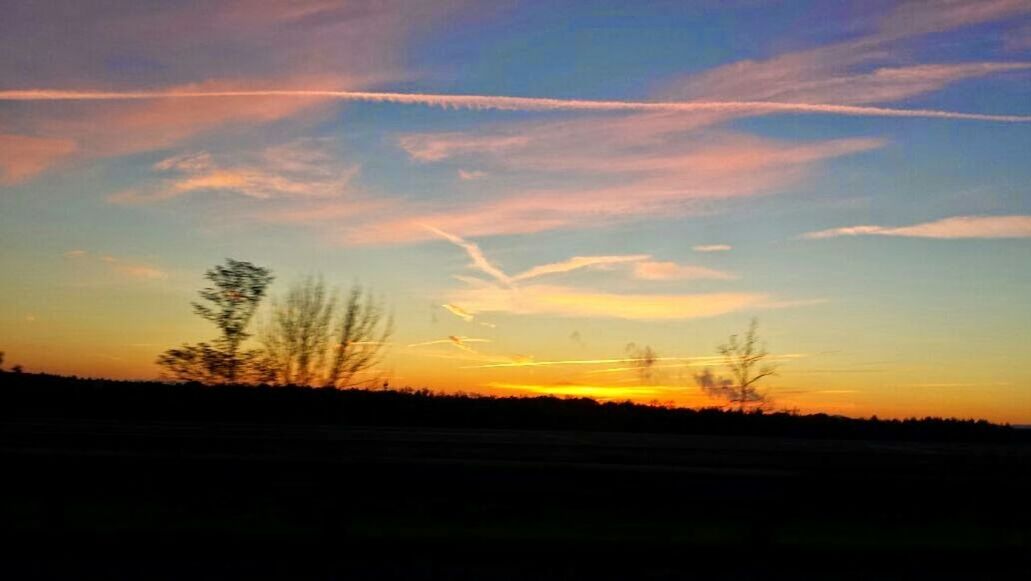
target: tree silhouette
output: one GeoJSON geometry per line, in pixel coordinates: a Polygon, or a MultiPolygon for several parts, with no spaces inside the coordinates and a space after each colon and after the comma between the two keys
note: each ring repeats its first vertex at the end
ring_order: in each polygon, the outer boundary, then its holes
{"type": "Polygon", "coordinates": [[[184,344],[181,348],[169,350],[159,356],[156,362],[176,379],[209,383],[235,383],[242,380],[261,381],[268,379],[268,368],[263,352],[256,350],[241,352],[241,345],[250,335],[246,330],[273,277],[269,269],[256,266],[249,262],[227,259],[225,265],[218,265],[206,272],[205,277],[213,285],[198,291],[199,296],[207,303],[192,302],[194,312],[215,324],[221,333],[212,343],[184,344]]]}
{"type": "Polygon", "coordinates": [[[327,291],[324,279],[309,276],[294,283],[281,299],[272,299],[270,319],[261,331],[261,340],[268,356],[268,361],[276,381],[284,384],[299,385],[317,385],[324,379],[331,328],[337,300],[327,291]]]}
{"type": "Polygon", "coordinates": [[[643,346],[639,346],[635,343],[631,342],[625,346],[625,351],[630,361],[631,366],[636,370],[641,383],[650,383],[654,378],[654,367],[658,360],[658,355],[651,346],[647,345],[643,346]]]}
{"type": "Polygon", "coordinates": [[[769,353],[760,345],[757,333],[757,320],[753,318],[750,323],[749,328],[743,340],[739,340],[738,335],[731,335],[727,343],[718,346],[717,350],[723,357],[724,365],[730,373],[730,377],[717,376],[708,368],[693,377],[703,392],[712,397],[725,400],[732,405],[736,404],[741,412],[748,405],[762,406],[769,402],[768,394],[757,390],[756,384],[765,377],[775,374],[775,367],[764,362],[769,353]]]}
{"type": "Polygon", "coordinates": [[[326,379],[326,387],[348,387],[355,374],[373,367],[379,362],[383,347],[393,332],[393,316],[385,316],[382,302],[377,300],[359,285],[355,284],[350,291],[344,305],[343,316],[336,335],[338,340],[333,347],[334,351],[326,379]]]}
{"type": "Polygon", "coordinates": [[[2,371],[4,358],[5,353],[2,351],[0,351],[0,371],[2,371]]]}

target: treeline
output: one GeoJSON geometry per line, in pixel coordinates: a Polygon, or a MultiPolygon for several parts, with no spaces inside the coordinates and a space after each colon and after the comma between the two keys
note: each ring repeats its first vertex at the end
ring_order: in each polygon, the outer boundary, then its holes
{"type": "Polygon", "coordinates": [[[207,386],[197,383],[176,384],[88,379],[50,375],[0,373],[0,417],[11,419],[95,419],[99,420],[233,422],[280,425],[407,426],[451,428],[575,430],[646,433],[774,436],[806,438],[1021,443],[1031,443],[1031,432],[984,421],[932,418],[897,420],[857,419],[822,414],[804,415],[780,412],[774,413],[729,411],[716,408],[701,409],[669,408],[629,403],[601,403],[587,398],[563,399],[552,397],[502,397],[436,393],[426,390],[384,390],[238,385],[207,386]]]}

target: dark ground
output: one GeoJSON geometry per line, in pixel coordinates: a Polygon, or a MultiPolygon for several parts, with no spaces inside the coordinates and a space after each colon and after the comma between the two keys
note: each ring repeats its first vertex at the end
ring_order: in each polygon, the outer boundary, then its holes
{"type": "MultiPolygon", "coordinates": [[[[390,426],[386,419],[364,427],[330,414],[331,423],[296,401],[318,398],[320,408],[337,398],[303,390],[287,396],[242,389],[165,386],[95,382],[5,374],[0,379],[0,532],[5,536],[3,566],[21,578],[224,578],[231,577],[420,579],[717,578],[869,579],[873,578],[1024,579],[1031,570],[1031,450],[1027,438],[1006,429],[957,427],[917,441],[887,438],[879,427],[829,431],[833,437],[697,433],[716,417],[681,416],[680,433],[655,434],[614,422],[623,431],[490,429],[469,418],[455,425],[390,426]],[[234,402],[256,421],[220,420],[205,414],[234,402]],[[138,402],[126,405],[125,389],[134,389],[138,402]]],[[[378,409],[401,402],[418,412],[421,403],[388,393],[378,409]]],[[[371,404],[351,399],[347,406],[353,412],[371,404]]],[[[596,407],[576,408],[581,417],[596,407]]]]}

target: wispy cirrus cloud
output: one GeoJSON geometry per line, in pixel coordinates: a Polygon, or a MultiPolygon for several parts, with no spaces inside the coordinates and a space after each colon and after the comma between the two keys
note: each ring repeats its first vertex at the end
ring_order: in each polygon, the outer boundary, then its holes
{"type": "Polygon", "coordinates": [[[922,36],[1000,20],[1031,12],[1031,6],[1022,0],[956,0],[944,1],[908,1],[879,12],[871,10],[864,14],[866,33],[850,40],[781,54],[762,60],[737,61],[670,82],[662,93],[667,98],[791,101],[815,104],[826,103],[857,105],[893,102],[935,91],[955,82],[976,77],[1025,70],[1031,65],[1025,62],[977,62],[908,64],[906,56],[910,49],[902,41],[922,36]]]}
{"type": "Polygon", "coordinates": [[[454,291],[451,296],[455,302],[460,302],[473,312],[501,312],[526,315],[550,315],[570,317],[620,318],[634,320],[672,320],[710,317],[752,308],[761,308],[767,300],[767,295],[755,293],[703,293],[671,295],[610,293],[578,289],[573,287],[546,285],[526,285],[514,289],[488,285],[454,291]]]}
{"type": "Polygon", "coordinates": [[[472,353],[478,352],[467,344],[472,343],[490,343],[490,339],[451,335],[446,338],[420,342],[407,345],[408,348],[412,348],[437,345],[444,344],[451,345],[461,350],[472,353]]]}
{"type": "Polygon", "coordinates": [[[489,261],[478,245],[463,238],[428,225],[423,225],[423,228],[463,249],[469,257],[471,261],[470,266],[482,272],[495,279],[502,284],[509,285],[512,283],[512,279],[499,268],[489,261]]]}
{"type": "Polygon", "coordinates": [[[487,176],[487,172],[482,171],[478,170],[469,170],[459,169],[457,173],[458,177],[462,180],[467,181],[478,180],[483,178],[487,176]]]}
{"type": "Polygon", "coordinates": [[[0,158],[0,186],[14,184],[30,179],[58,161],[74,153],[77,148],[75,142],[67,139],[35,137],[23,135],[9,134],[0,134],[0,151],[4,151],[0,158]]]}
{"type": "Polygon", "coordinates": [[[521,281],[548,275],[564,273],[587,268],[598,267],[609,267],[613,265],[639,262],[649,259],[651,255],[641,254],[634,255],[598,256],[578,256],[559,262],[536,266],[513,277],[511,281],[521,281]]]}
{"type": "Polygon", "coordinates": [[[597,227],[644,217],[676,217],[708,211],[706,202],[774,193],[804,179],[817,162],[877,149],[884,145],[884,140],[863,138],[794,143],[725,132],[708,132],[704,134],[670,135],[661,120],[648,120],[649,130],[601,132],[590,122],[564,123],[562,130],[534,125],[527,129],[526,146],[493,154],[480,153],[481,161],[512,170],[561,173],[604,182],[552,188],[514,191],[470,204],[446,206],[447,202],[408,206],[408,215],[368,221],[342,233],[343,242],[361,244],[411,242],[433,237],[423,224],[449,231],[459,231],[474,236],[535,233],[551,229],[597,227]]]}
{"type": "Polygon", "coordinates": [[[469,266],[487,275],[488,279],[456,276],[468,286],[448,293],[449,305],[462,304],[461,313],[470,317],[482,312],[499,312],[513,314],[579,317],[621,318],[635,320],[671,320],[709,317],[752,308],[779,308],[803,304],[796,301],[775,301],[763,293],[733,292],[674,294],[612,293],[561,285],[526,284],[526,281],[553,274],[570,272],[594,266],[606,266],[651,264],[645,269],[650,275],[637,277],[646,280],[656,280],[657,276],[684,278],[689,274],[695,278],[707,277],[727,280],[729,275],[706,269],[694,269],[673,263],[655,263],[648,254],[573,258],[568,260],[534,267],[517,276],[509,276],[487,258],[479,246],[456,235],[434,228],[435,233],[464,250],[472,260],[469,266]],[[667,264],[674,265],[672,273],[667,264]]]}
{"type": "MultiPolygon", "coordinates": [[[[461,18],[482,10],[463,2],[417,5],[397,1],[239,0],[211,3],[141,3],[134,0],[108,0],[100,7],[78,2],[19,3],[7,6],[0,24],[0,90],[18,84],[40,87],[104,87],[109,93],[134,92],[144,87],[174,93],[249,92],[287,86],[303,86],[308,89],[363,89],[405,77],[404,47],[412,31],[439,21],[444,15],[461,18]]],[[[335,100],[317,96],[290,98],[250,95],[215,99],[66,102],[58,107],[5,106],[6,116],[0,116],[0,133],[14,133],[26,139],[57,140],[75,145],[69,158],[82,159],[125,155],[180,145],[222,129],[254,134],[261,126],[290,119],[302,125],[320,117],[335,100]]],[[[60,156],[35,156],[31,164],[19,161],[18,180],[28,179],[50,167],[60,156]]],[[[17,147],[19,158],[33,152],[24,141],[17,147]]]]}
{"type": "Polygon", "coordinates": [[[865,225],[836,228],[806,233],[800,237],[807,239],[822,239],[846,236],[888,236],[945,239],[966,239],[1031,238],[1031,215],[1009,215],[1007,216],[956,216],[935,221],[905,226],[891,227],[872,225],[865,225]]]}
{"type": "Polygon", "coordinates": [[[269,147],[255,153],[234,156],[237,160],[224,163],[208,152],[198,152],[183,154],[164,159],[154,164],[152,169],[163,176],[158,186],[147,189],[123,191],[109,197],[109,201],[116,203],[138,203],[165,200],[200,191],[221,191],[264,200],[280,198],[332,198],[341,196],[359,170],[358,165],[343,163],[330,153],[324,140],[305,139],[278,146],[269,147]]]}
{"type": "Polygon", "coordinates": [[[634,277],[645,280],[733,280],[739,278],[734,274],[701,266],[680,264],[668,261],[642,261],[634,264],[634,277]]]}
{"type": "Polygon", "coordinates": [[[163,280],[169,278],[169,273],[153,265],[137,261],[104,254],[99,254],[81,249],[74,249],[66,252],[62,255],[71,262],[86,265],[94,268],[104,267],[109,271],[131,279],[142,280],[163,280]]]}
{"type": "Polygon", "coordinates": [[[703,253],[724,252],[732,250],[732,246],[725,244],[708,244],[706,245],[696,245],[692,247],[692,250],[703,253]]]}

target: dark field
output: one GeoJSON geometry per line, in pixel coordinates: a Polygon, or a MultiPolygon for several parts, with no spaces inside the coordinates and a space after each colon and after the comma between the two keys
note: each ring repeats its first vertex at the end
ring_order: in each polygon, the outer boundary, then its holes
{"type": "Polygon", "coordinates": [[[0,523],[6,540],[8,567],[41,577],[208,578],[270,576],[281,577],[422,579],[699,578],[1026,578],[1031,560],[1031,449],[1023,432],[982,424],[946,423],[910,429],[908,440],[887,437],[889,428],[794,417],[769,425],[737,413],[679,417],[683,426],[651,416],[659,434],[645,430],[649,412],[576,403],[576,415],[557,401],[539,401],[532,411],[450,416],[450,429],[428,418],[421,425],[393,425],[381,414],[364,426],[333,406],[390,412],[411,424],[428,405],[461,408],[461,400],[404,394],[325,395],[309,389],[268,394],[253,388],[209,388],[97,382],[3,374],[0,523]],[[611,419],[619,431],[554,429],[555,415],[582,426],[592,414],[611,419]],[[489,428],[503,418],[537,423],[537,429],[489,428]],[[234,406],[254,420],[226,411],[224,421],[209,415],[234,406]],[[825,436],[804,422],[820,422],[825,436]]]}

